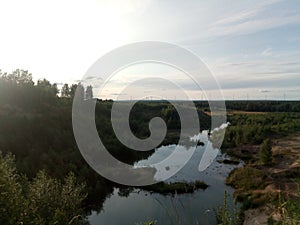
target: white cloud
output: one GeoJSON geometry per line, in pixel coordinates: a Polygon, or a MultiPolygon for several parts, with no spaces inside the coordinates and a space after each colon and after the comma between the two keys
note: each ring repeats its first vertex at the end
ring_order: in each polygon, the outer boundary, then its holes
{"type": "MultiPolygon", "coordinates": [[[[299,60],[300,58],[300,52],[279,52],[283,56],[273,57],[259,57],[255,54],[246,59],[236,57],[228,58],[222,61],[213,62],[208,64],[224,89],[232,88],[251,87],[260,87],[264,88],[275,87],[291,87],[299,82],[300,68],[299,60]]],[[[270,55],[272,50],[271,48],[266,48],[260,55],[270,55]]]]}
{"type": "Polygon", "coordinates": [[[271,47],[267,47],[266,49],[261,52],[261,56],[267,57],[265,56],[270,56],[274,53],[272,53],[272,48],[271,47]]]}
{"type": "Polygon", "coordinates": [[[282,1],[283,0],[269,0],[267,1],[262,1],[254,3],[253,4],[252,8],[250,8],[235,12],[235,13],[228,14],[224,16],[220,19],[213,23],[213,25],[224,25],[231,24],[243,21],[247,19],[250,19],[257,15],[261,12],[267,7],[282,1]]]}
{"type": "Polygon", "coordinates": [[[209,34],[213,36],[243,35],[248,34],[255,33],[260,31],[274,28],[292,24],[300,24],[300,15],[290,10],[286,11],[283,10],[270,13],[271,7],[272,7],[283,0],[271,0],[269,1],[262,1],[257,3],[253,2],[253,6],[246,9],[240,9],[227,14],[213,23],[209,29],[209,34]]]}
{"type": "Polygon", "coordinates": [[[216,36],[242,35],[254,33],[265,30],[292,24],[300,24],[300,15],[279,15],[271,17],[257,19],[255,18],[250,19],[252,20],[247,20],[239,23],[233,24],[226,24],[222,25],[212,26],[209,31],[211,35],[216,36]]]}

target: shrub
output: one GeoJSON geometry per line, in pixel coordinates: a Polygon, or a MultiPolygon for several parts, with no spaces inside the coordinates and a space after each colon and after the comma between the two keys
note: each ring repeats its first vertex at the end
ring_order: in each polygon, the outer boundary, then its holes
{"type": "Polygon", "coordinates": [[[270,164],[272,160],[272,147],[271,140],[269,139],[265,139],[260,148],[259,154],[259,158],[261,162],[261,163],[266,164],[270,164]]]}

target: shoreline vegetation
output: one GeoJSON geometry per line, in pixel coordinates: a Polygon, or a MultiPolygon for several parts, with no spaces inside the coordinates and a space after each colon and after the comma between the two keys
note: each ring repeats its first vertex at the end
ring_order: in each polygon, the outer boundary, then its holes
{"type": "Polygon", "coordinates": [[[232,165],[239,165],[240,163],[240,161],[236,159],[224,159],[222,160],[218,160],[219,163],[227,164],[232,165]]]}
{"type": "MultiPolygon", "coordinates": [[[[43,79],[33,82],[31,74],[27,71],[18,69],[10,73],[0,72],[0,149],[2,156],[1,174],[12,174],[11,170],[16,171],[16,176],[22,178],[16,181],[0,175],[0,208],[1,218],[9,218],[5,210],[5,203],[12,203],[12,208],[10,212],[13,218],[22,211],[14,204],[29,195],[30,186],[36,184],[33,195],[52,198],[47,195],[47,181],[53,181],[53,189],[59,187],[60,192],[52,192],[57,196],[63,189],[68,193],[73,193],[72,189],[76,190],[76,185],[71,185],[70,191],[64,182],[69,173],[74,174],[74,183],[79,184],[86,183],[84,191],[88,196],[82,200],[79,209],[83,208],[87,212],[94,210],[101,211],[105,199],[112,194],[114,189],[117,185],[100,176],[89,167],[81,155],[73,135],[72,122],[72,106],[75,90],[79,90],[80,96],[88,101],[94,98],[91,86],[84,87],[82,84],[64,85],[60,93],[56,84],[51,84],[48,80],[43,79]],[[2,198],[9,191],[25,194],[22,198],[2,198]],[[15,157],[13,170],[4,160],[6,156],[11,154],[15,157]],[[18,190],[11,188],[13,182],[17,182],[18,190]],[[38,175],[45,170],[46,176],[38,175]]],[[[271,208],[272,218],[263,218],[274,224],[280,223],[286,217],[288,221],[298,220],[300,205],[299,194],[297,190],[300,174],[299,155],[300,148],[299,144],[300,120],[300,101],[250,101],[226,101],[228,120],[230,124],[226,130],[224,141],[221,150],[228,155],[244,161],[246,165],[233,171],[227,179],[227,184],[231,185],[237,189],[235,194],[243,205],[243,210],[246,221],[250,211],[252,217],[256,218],[256,212],[268,212],[266,208],[271,208]],[[272,143],[271,161],[268,163],[269,154],[268,149],[262,154],[260,149],[265,139],[270,139],[272,143]]],[[[133,133],[139,138],[146,138],[150,136],[149,121],[155,117],[162,117],[166,123],[168,131],[162,145],[178,143],[178,132],[181,128],[180,119],[174,107],[167,101],[140,101],[134,105],[130,114],[130,127],[133,133]]],[[[95,118],[96,125],[99,136],[112,155],[119,160],[125,163],[132,164],[137,161],[148,158],[154,151],[138,152],[127,148],[118,140],[113,131],[110,118],[113,101],[97,99],[95,118]]],[[[185,192],[201,188],[205,189],[206,184],[200,181],[192,183],[159,184],[154,188],[158,192],[185,192]]],[[[210,128],[211,118],[208,101],[194,101],[198,112],[201,129],[206,130],[210,128]]],[[[30,210],[42,210],[41,220],[53,213],[53,209],[47,209],[47,204],[37,206],[32,203],[36,208],[30,210]]],[[[62,204],[63,211],[66,215],[70,215],[69,209],[62,204]]],[[[63,213],[53,205],[57,218],[63,213]]],[[[45,224],[58,224],[55,218],[45,224]]],[[[15,224],[11,219],[0,224],[15,224]]],[[[237,163],[223,160],[223,163],[237,163]]],[[[29,204],[25,199],[24,203],[29,204]]],[[[178,103],[183,104],[183,100],[178,103]]]]}
{"type": "Polygon", "coordinates": [[[174,182],[170,183],[166,182],[161,182],[148,186],[142,187],[142,189],[157,193],[166,195],[167,194],[175,194],[192,193],[200,189],[205,190],[210,185],[208,185],[202,181],[198,180],[194,180],[196,181],[189,182],[185,181],[179,182],[174,182]]]}

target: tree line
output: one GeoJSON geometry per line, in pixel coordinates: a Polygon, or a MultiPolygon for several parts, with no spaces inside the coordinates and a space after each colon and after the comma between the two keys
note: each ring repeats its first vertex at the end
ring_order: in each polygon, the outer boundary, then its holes
{"type": "MultiPolygon", "coordinates": [[[[300,102],[298,101],[289,101],[269,100],[226,100],[225,103],[226,103],[226,107],[228,111],[233,110],[243,111],[254,112],[300,112],[300,102]]],[[[207,111],[209,111],[209,103],[206,101],[196,101],[195,103],[198,108],[201,108],[207,111]]]]}

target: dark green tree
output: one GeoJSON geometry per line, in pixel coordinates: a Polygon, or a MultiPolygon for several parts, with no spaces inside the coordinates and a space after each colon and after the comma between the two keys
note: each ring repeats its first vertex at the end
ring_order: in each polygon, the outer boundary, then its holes
{"type": "Polygon", "coordinates": [[[269,139],[265,139],[267,140],[264,140],[260,147],[259,156],[259,160],[260,158],[261,163],[266,164],[270,164],[272,160],[272,147],[271,140],[269,139]]]}
{"type": "Polygon", "coordinates": [[[84,86],[80,83],[79,82],[76,88],[76,93],[75,91],[76,95],[75,93],[76,100],[84,100],[85,93],[84,86]]]}
{"type": "Polygon", "coordinates": [[[71,88],[70,89],[70,97],[73,98],[75,97],[75,93],[76,95],[77,100],[83,100],[85,95],[85,93],[84,86],[80,83],[76,84],[72,84],[71,88]]]}
{"type": "Polygon", "coordinates": [[[49,83],[51,82],[45,79],[40,79],[42,80],[38,80],[37,85],[37,87],[42,89],[50,94],[50,95],[55,96],[58,94],[58,90],[57,85],[56,83],[53,84],[49,83]]]}
{"type": "Polygon", "coordinates": [[[72,84],[70,88],[70,97],[73,98],[74,98],[76,90],[78,85],[76,84],[72,84]]]}
{"type": "Polygon", "coordinates": [[[61,90],[61,97],[70,97],[71,92],[68,84],[64,84],[61,90]]]}
{"type": "Polygon", "coordinates": [[[85,94],[85,99],[88,99],[86,100],[91,99],[93,98],[93,89],[91,85],[90,85],[88,86],[87,86],[85,94]]]}

